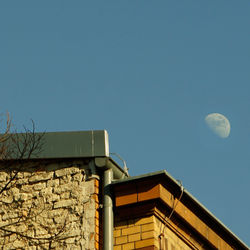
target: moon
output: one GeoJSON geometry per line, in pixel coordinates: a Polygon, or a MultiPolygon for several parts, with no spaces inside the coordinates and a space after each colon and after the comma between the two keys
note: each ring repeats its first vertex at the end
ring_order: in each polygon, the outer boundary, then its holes
{"type": "Polygon", "coordinates": [[[230,132],[231,129],[229,120],[223,115],[218,113],[210,113],[212,114],[208,114],[205,118],[205,121],[209,128],[218,136],[222,138],[226,138],[229,136],[230,132]]]}

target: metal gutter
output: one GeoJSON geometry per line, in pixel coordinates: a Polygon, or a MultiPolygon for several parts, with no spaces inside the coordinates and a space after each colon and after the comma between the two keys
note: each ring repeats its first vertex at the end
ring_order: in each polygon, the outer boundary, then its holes
{"type": "MultiPolygon", "coordinates": [[[[186,190],[184,188],[183,198],[184,196],[188,199],[199,209],[205,213],[207,217],[208,217],[220,227],[226,234],[230,235],[232,239],[233,239],[246,249],[250,248],[241,240],[227,227],[217,218],[203,205],[194,197],[186,190]]],[[[165,170],[155,172],[151,173],[132,177],[129,177],[125,179],[117,180],[112,181],[112,185],[114,185],[136,181],[142,180],[146,178],[154,178],[158,176],[161,176],[171,181],[178,189],[179,191],[182,187],[181,184],[175,179],[165,170]]]]}
{"type": "Polygon", "coordinates": [[[128,174],[125,170],[118,165],[112,158],[108,157],[96,157],[95,160],[95,164],[99,169],[102,168],[103,170],[106,169],[112,169],[113,173],[113,177],[112,181],[118,180],[127,179],[129,175],[128,174]]]}

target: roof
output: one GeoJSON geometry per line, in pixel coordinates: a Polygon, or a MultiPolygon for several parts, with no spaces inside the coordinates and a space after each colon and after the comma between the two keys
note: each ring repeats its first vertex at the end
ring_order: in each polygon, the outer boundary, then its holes
{"type": "MultiPolygon", "coordinates": [[[[26,160],[40,160],[47,159],[45,160],[56,159],[71,159],[90,158],[95,159],[96,166],[99,167],[97,162],[104,162],[112,169],[114,174],[114,178],[124,178],[128,176],[128,172],[121,167],[110,157],[109,148],[109,143],[108,134],[106,130],[92,130],[90,131],[82,131],[60,132],[52,132],[38,133],[30,134],[36,139],[41,137],[41,148],[38,153],[31,154],[30,157],[26,157],[26,155],[21,159],[26,160]]],[[[23,140],[25,144],[25,133],[18,133],[17,135],[20,140],[20,145],[22,149],[23,140]]],[[[15,158],[18,154],[13,153],[14,158],[4,159],[7,160],[15,160],[18,158],[15,158]]],[[[14,152],[18,148],[14,143],[14,152]]],[[[10,141],[10,146],[14,142],[10,141]]]]}
{"type": "MultiPolygon", "coordinates": [[[[247,245],[243,242],[231,231],[218,219],[204,206],[194,197],[186,190],[184,188],[183,194],[181,200],[182,201],[189,204],[190,205],[201,215],[204,220],[208,221],[212,224],[219,228],[223,234],[228,235],[226,236],[231,238],[236,244],[240,246],[244,249],[249,249],[247,245]]],[[[156,179],[160,180],[160,179],[168,183],[168,186],[172,188],[173,189],[178,190],[178,192],[183,188],[181,184],[175,179],[165,170],[161,170],[156,172],[140,175],[139,176],[129,177],[125,179],[113,181],[111,185],[120,185],[128,183],[135,182],[143,181],[147,179],[156,179]]]]}

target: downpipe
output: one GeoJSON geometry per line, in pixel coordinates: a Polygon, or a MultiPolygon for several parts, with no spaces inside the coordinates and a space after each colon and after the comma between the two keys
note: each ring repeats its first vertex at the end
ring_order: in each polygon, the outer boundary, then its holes
{"type": "Polygon", "coordinates": [[[103,248],[105,250],[113,250],[113,232],[114,222],[113,207],[113,203],[111,193],[111,189],[110,185],[113,179],[113,172],[111,168],[110,169],[106,169],[104,172],[103,189],[104,193],[103,202],[103,225],[104,223],[103,230],[103,239],[104,237],[103,248]]]}
{"type": "Polygon", "coordinates": [[[128,173],[126,172],[113,162],[111,158],[105,157],[100,157],[95,158],[95,164],[98,168],[103,170],[103,249],[106,250],[113,250],[113,237],[114,223],[113,204],[112,195],[111,184],[114,178],[117,179],[122,179],[128,177],[128,173]]]}

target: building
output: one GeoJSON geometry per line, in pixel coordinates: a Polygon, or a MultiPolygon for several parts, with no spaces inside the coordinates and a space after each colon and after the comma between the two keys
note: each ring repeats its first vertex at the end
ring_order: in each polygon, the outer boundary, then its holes
{"type": "Polygon", "coordinates": [[[191,249],[250,249],[245,244],[204,207],[173,178],[165,171],[158,172],[132,177],[110,157],[107,131],[85,131],[83,132],[61,132],[44,134],[43,150],[37,155],[32,155],[23,159],[15,159],[1,160],[0,186],[0,244],[2,249],[103,249],[107,250],[142,249],[182,250],[191,249]]]}

